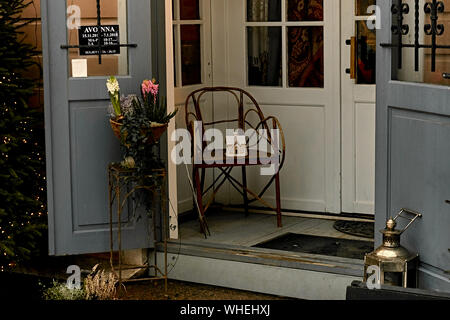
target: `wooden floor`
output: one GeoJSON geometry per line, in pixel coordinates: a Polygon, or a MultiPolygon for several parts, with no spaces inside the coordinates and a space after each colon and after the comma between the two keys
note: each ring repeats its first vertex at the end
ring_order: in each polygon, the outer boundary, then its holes
{"type": "Polygon", "coordinates": [[[349,235],[338,231],[333,228],[335,220],[301,217],[283,216],[283,228],[277,228],[275,215],[259,213],[250,213],[247,218],[243,212],[232,212],[218,211],[208,216],[207,219],[211,235],[206,239],[200,231],[198,220],[193,220],[182,223],[180,227],[180,241],[198,242],[227,245],[234,245],[248,247],[261,243],[287,233],[293,233],[331,237],[356,240],[370,240],[368,239],[349,235]]]}

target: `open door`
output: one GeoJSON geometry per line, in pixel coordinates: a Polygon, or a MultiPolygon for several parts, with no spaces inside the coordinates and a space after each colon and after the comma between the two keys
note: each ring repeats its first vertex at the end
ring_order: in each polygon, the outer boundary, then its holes
{"type": "MultiPolygon", "coordinates": [[[[107,166],[109,162],[120,160],[120,147],[109,126],[107,112],[109,100],[105,84],[110,75],[118,76],[122,94],[138,94],[140,81],[152,77],[151,18],[150,1],[134,0],[110,0],[106,1],[84,0],[41,0],[42,20],[45,100],[49,224],[49,252],[53,255],[105,252],[109,250],[109,223],[107,166]],[[80,55],[80,49],[67,47],[79,45],[77,25],[86,26],[97,26],[99,22],[103,25],[114,25],[116,33],[118,25],[120,36],[120,44],[125,44],[119,50],[112,48],[110,52],[102,52],[101,58],[90,49],[95,55],[80,55]]],[[[143,220],[132,219],[130,215],[124,217],[122,235],[122,249],[146,248],[153,245],[144,212],[143,220]]],[[[95,36],[95,29],[93,34],[86,31],[89,37],[95,36]]]]}
{"type": "MultiPolygon", "coordinates": [[[[377,99],[376,124],[376,230],[382,229],[387,218],[393,215],[403,207],[423,213],[423,217],[402,236],[402,245],[415,252],[419,253],[421,262],[419,277],[420,288],[450,291],[450,231],[450,142],[450,82],[448,73],[450,72],[450,1],[395,0],[391,1],[376,1],[380,9],[381,27],[377,35],[377,99]]],[[[376,232],[376,245],[380,244],[382,235],[376,232]]]]}

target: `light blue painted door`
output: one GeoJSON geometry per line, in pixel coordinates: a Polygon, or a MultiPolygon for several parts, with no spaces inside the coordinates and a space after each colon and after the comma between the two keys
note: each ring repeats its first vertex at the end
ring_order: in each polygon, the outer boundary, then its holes
{"type": "MultiPolygon", "coordinates": [[[[409,13],[404,13],[403,24],[409,25],[409,34],[402,37],[403,44],[409,44],[412,38],[414,42],[416,4],[420,18],[417,24],[420,43],[432,44],[432,36],[425,35],[426,24],[433,23],[429,13],[425,13],[423,1],[376,1],[381,8],[381,27],[377,35],[377,96],[376,131],[376,244],[380,244],[381,236],[377,231],[383,228],[387,218],[403,208],[411,209],[422,213],[423,217],[402,235],[402,244],[412,251],[419,253],[421,262],[419,278],[421,288],[450,291],[450,218],[450,166],[450,80],[445,80],[443,73],[450,72],[450,50],[437,49],[436,70],[432,70],[432,50],[418,49],[418,68],[416,72],[414,47],[402,49],[402,66],[399,68],[398,47],[381,46],[381,43],[399,44],[399,36],[392,33],[391,23],[397,23],[397,17],[392,18],[391,5],[409,4],[409,13]]],[[[450,45],[449,35],[437,37],[438,45],[450,45]]],[[[438,12],[437,24],[446,23],[445,14],[438,12]]],[[[450,1],[445,1],[447,13],[450,9],[450,1]]],[[[445,26],[445,33],[450,33],[450,29],[445,26]]]]}
{"type": "MultiPolygon", "coordinates": [[[[42,18],[44,70],[48,192],[49,230],[49,252],[53,255],[105,252],[109,251],[109,221],[107,164],[121,159],[119,142],[113,135],[107,115],[107,108],[109,101],[105,85],[108,73],[122,74],[118,77],[123,94],[138,93],[139,82],[152,76],[151,31],[151,16],[150,1],[134,0],[124,0],[102,1],[103,24],[120,24],[121,43],[137,44],[137,48],[121,48],[121,56],[103,56],[101,66],[97,57],[77,57],[78,49],[62,49],[61,45],[73,44],[78,35],[78,30],[67,31],[67,5],[79,4],[81,11],[81,24],[96,24],[96,20],[92,18],[96,11],[96,1],[67,1],[57,0],[41,0],[42,18]],[[73,78],[71,61],[75,58],[88,59],[88,78],[73,78]]],[[[153,238],[150,234],[145,213],[144,218],[137,221],[131,213],[132,210],[127,210],[123,219],[122,240],[124,249],[151,247],[153,238]]],[[[69,15],[75,12],[70,8],[69,15]]]]}

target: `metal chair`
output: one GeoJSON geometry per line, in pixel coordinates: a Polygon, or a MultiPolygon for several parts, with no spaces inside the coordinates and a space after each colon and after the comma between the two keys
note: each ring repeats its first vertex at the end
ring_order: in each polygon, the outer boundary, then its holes
{"type": "MultiPolygon", "coordinates": [[[[212,163],[202,158],[201,161],[193,161],[193,181],[196,194],[196,202],[198,207],[201,228],[205,235],[209,232],[205,217],[205,213],[213,202],[219,189],[227,180],[243,197],[245,212],[248,216],[249,204],[257,201],[276,212],[277,218],[277,226],[282,227],[280,191],[280,178],[279,173],[285,161],[285,139],[281,125],[276,117],[264,115],[255,99],[247,92],[239,88],[225,87],[206,87],[192,92],[187,98],[185,104],[185,118],[186,126],[192,137],[197,136],[203,137],[205,130],[220,124],[232,125],[232,129],[240,129],[242,134],[253,128],[253,136],[246,136],[247,157],[229,159],[231,158],[226,156],[226,152],[222,152],[223,160],[212,163]],[[207,93],[222,93],[230,95],[230,104],[236,101],[237,111],[237,119],[219,119],[209,122],[205,122],[202,112],[205,108],[202,104],[202,97],[207,93]],[[259,192],[251,191],[247,185],[247,167],[266,165],[272,161],[278,167],[267,183],[259,192]],[[209,168],[218,168],[221,172],[211,185],[205,188],[205,171],[209,168]],[[274,207],[261,198],[275,181],[276,207],[274,207]],[[242,183],[231,175],[231,170],[236,167],[241,167],[242,173],[242,183]],[[268,146],[268,151],[264,152],[259,151],[255,153],[255,148],[259,147],[262,141],[268,146]],[[211,189],[213,193],[204,206],[203,197],[211,189]],[[202,121],[200,128],[195,128],[194,121],[202,121]],[[194,130],[202,130],[195,134],[194,130]]],[[[203,155],[206,145],[202,138],[201,149],[196,151],[203,155]]],[[[191,153],[195,155],[195,145],[191,153]]]]}

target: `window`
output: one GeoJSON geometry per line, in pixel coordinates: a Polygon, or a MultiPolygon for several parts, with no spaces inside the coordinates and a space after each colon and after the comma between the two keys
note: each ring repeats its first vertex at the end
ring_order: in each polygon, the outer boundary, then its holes
{"type": "Polygon", "coordinates": [[[174,71],[175,87],[179,87],[200,84],[202,83],[203,68],[202,61],[203,34],[204,24],[202,17],[201,2],[204,0],[173,0],[173,26],[174,48],[174,60],[175,66],[174,71]]]}
{"type": "MultiPolygon", "coordinates": [[[[434,4],[430,1],[420,0],[418,25],[419,29],[418,38],[418,42],[427,47],[418,49],[416,57],[416,52],[414,45],[416,41],[415,34],[415,0],[404,0],[403,2],[409,6],[409,13],[403,13],[403,24],[409,28],[407,33],[401,37],[404,46],[401,50],[401,55],[398,47],[393,47],[393,79],[397,80],[450,86],[450,48],[439,48],[439,46],[450,46],[450,0],[442,0],[443,7],[441,12],[437,9],[437,17],[436,24],[437,32],[434,37],[432,33],[432,25],[431,12],[425,12],[425,3],[434,4]],[[434,54],[432,48],[433,38],[435,38],[436,49],[434,54]],[[440,34],[440,29],[439,24],[444,28],[440,34]]],[[[399,35],[392,35],[395,45],[399,44],[399,35]]],[[[398,13],[393,13],[393,26],[396,26],[398,13]]]]}
{"type": "Polygon", "coordinates": [[[323,0],[247,0],[247,20],[246,24],[248,64],[248,85],[253,86],[294,87],[315,87],[320,88],[324,87],[323,10],[323,0]]]}
{"type": "MultiPolygon", "coordinates": [[[[97,76],[128,75],[128,47],[114,48],[102,48],[102,54],[101,63],[99,62],[98,49],[94,49],[76,48],[72,48],[68,50],[69,62],[69,74],[74,76],[74,70],[72,69],[76,62],[80,62],[87,67],[87,76],[97,76]]],[[[90,27],[96,28],[98,23],[96,1],[90,0],[67,0],[67,16],[68,22],[74,22],[75,17],[80,14],[80,22],[78,27],[74,24],[68,23],[68,46],[86,45],[93,43],[98,43],[98,38],[95,30],[86,29],[90,27]],[[78,40],[84,36],[82,44],[78,40]],[[84,34],[80,35],[83,31],[84,34]]],[[[101,33],[104,37],[104,45],[108,35],[119,35],[118,43],[123,44],[127,43],[127,0],[109,0],[100,2],[101,24],[107,28],[101,33]],[[113,29],[107,27],[113,25],[113,29]]]]}
{"type": "Polygon", "coordinates": [[[377,4],[375,0],[356,0],[355,5],[355,20],[356,46],[356,62],[355,60],[356,68],[356,84],[376,84],[376,34],[375,21],[371,22],[368,21],[368,16],[375,14],[371,7],[377,4]]]}

